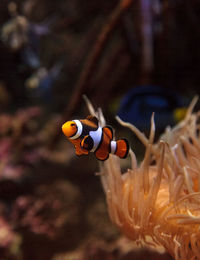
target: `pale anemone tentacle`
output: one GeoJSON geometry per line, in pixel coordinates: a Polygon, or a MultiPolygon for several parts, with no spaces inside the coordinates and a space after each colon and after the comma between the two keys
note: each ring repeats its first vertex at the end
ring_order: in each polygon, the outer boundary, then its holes
{"type": "Polygon", "coordinates": [[[146,136],[142,133],[133,125],[131,123],[125,122],[122,120],[121,120],[119,116],[116,116],[116,120],[123,126],[127,127],[135,133],[135,134],[142,143],[146,146],[147,146],[149,142],[148,138],[146,138],[146,136]]]}
{"type": "MultiPolygon", "coordinates": [[[[146,148],[144,159],[139,165],[134,152],[130,148],[131,169],[128,169],[126,173],[122,173],[120,165],[120,159],[112,154],[106,162],[100,164],[100,176],[107,201],[108,209],[112,222],[116,224],[122,232],[130,238],[138,243],[156,244],[160,244],[177,260],[200,259],[200,170],[200,112],[193,113],[193,109],[199,97],[195,96],[187,111],[185,119],[173,128],[167,127],[164,133],[157,143],[153,143],[155,130],[153,114],[151,120],[151,128],[149,138],[139,131],[136,127],[129,123],[124,122],[117,116],[117,121],[122,125],[129,128],[139,139],[146,148]],[[147,237],[153,240],[149,243],[147,237]]],[[[90,103],[89,108],[91,112],[97,115],[102,125],[106,123],[101,110],[96,113],[90,103]]]]}
{"type": "Polygon", "coordinates": [[[97,116],[96,113],[96,112],[92,104],[89,99],[88,99],[86,95],[83,95],[83,98],[85,102],[87,105],[89,111],[92,116],[97,116]]]}

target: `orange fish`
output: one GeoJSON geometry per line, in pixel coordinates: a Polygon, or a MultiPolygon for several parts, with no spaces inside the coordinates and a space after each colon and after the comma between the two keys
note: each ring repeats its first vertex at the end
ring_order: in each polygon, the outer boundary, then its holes
{"type": "Polygon", "coordinates": [[[62,125],[62,130],[65,135],[74,146],[76,151],[76,155],[88,154],[93,151],[97,159],[103,161],[108,159],[110,153],[116,155],[121,158],[126,158],[129,151],[129,144],[126,139],[122,139],[115,141],[113,139],[113,131],[110,126],[100,127],[99,123],[97,118],[93,116],[89,116],[85,119],[68,121],[62,125]]]}

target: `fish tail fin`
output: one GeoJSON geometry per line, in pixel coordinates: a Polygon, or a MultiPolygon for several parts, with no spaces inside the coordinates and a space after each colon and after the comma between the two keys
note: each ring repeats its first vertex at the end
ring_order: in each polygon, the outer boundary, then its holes
{"type": "Polygon", "coordinates": [[[118,157],[122,158],[126,158],[128,154],[129,150],[129,144],[127,140],[127,139],[124,138],[124,139],[117,140],[116,143],[117,144],[115,153],[118,157]]]}

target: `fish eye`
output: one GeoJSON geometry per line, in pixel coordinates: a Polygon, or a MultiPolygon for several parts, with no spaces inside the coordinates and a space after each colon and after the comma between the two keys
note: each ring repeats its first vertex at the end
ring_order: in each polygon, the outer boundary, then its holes
{"type": "Polygon", "coordinates": [[[70,127],[71,126],[73,127],[77,125],[75,123],[71,123],[70,127]]]}

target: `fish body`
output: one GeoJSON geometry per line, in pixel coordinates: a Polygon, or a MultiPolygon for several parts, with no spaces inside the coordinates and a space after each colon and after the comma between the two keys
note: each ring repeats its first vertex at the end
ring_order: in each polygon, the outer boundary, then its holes
{"type": "Polygon", "coordinates": [[[77,155],[89,154],[89,152],[93,152],[98,160],[104,161],[109,158],[109,153],[114,154],[121,158],[126,158],[129,151],[129,145],[127,139],[122,139],[115,141],[113,139],[113,131],[111,127],[107,126],[103,127],[99,126],[97,117],[89,116],[85,119],[79,120],[67,121],[64,125],[63,123],[62,129],[63,133],[67,136],[68,140],[74,145],[75,149],[77,155]]]}

